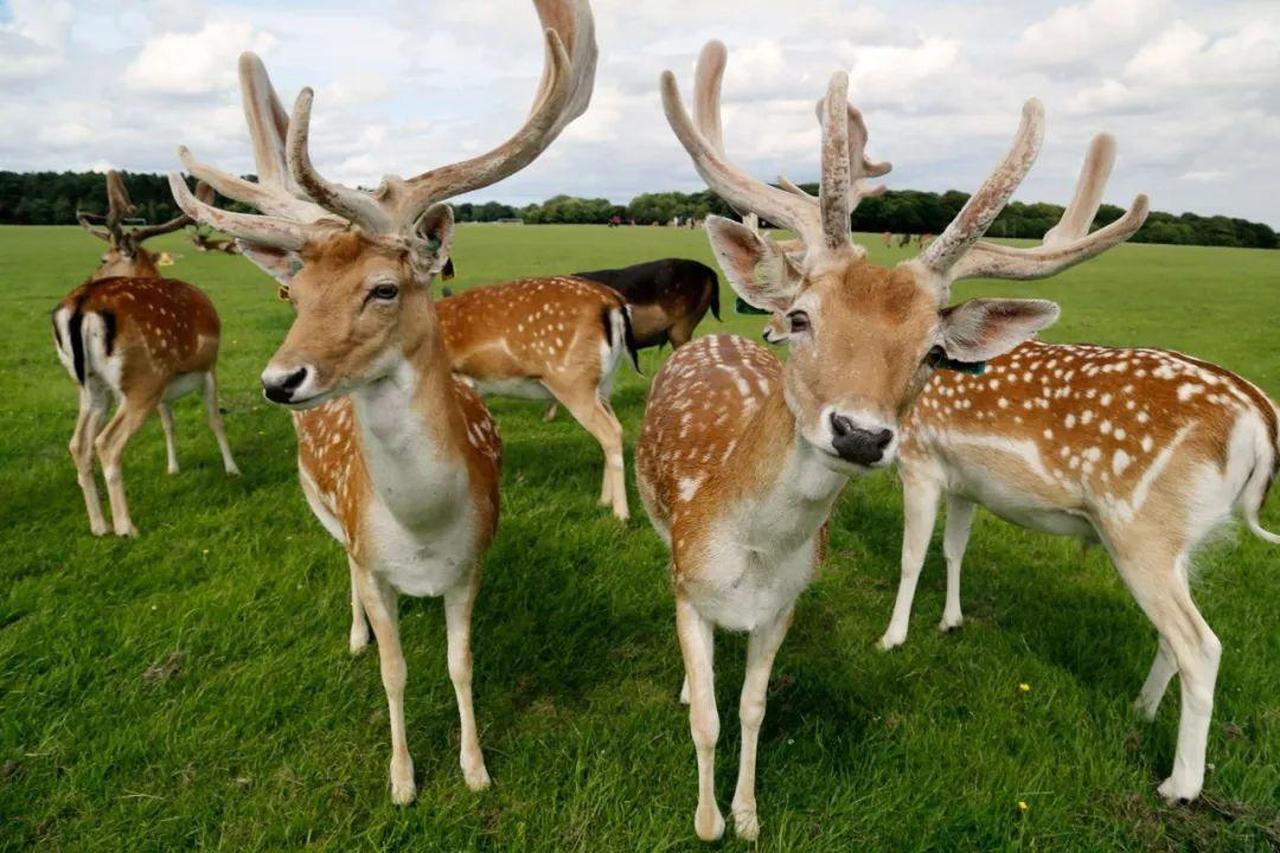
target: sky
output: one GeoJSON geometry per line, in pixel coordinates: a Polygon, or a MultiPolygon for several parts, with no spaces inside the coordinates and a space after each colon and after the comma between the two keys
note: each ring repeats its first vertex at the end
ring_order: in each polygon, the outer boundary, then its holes
{"type": "MultiPolygon", "coordinates": [[[[1105,199],[1120,206],[1147,191],[1156,210],[1240,216],[1280,227],[1280,0],[1089,0],[1061,3],[1003,0],[989,2],[778,0],[593,0],[600,56],[592,105],[531,167],[470,198],[524,204],[561,193],[626,201],[644,191],[701,189],[703,185],[663,117],[656,79],[663,68],[675,71],[688,98],[698,49],[715,37],[729,46],[723,113],[729,158],[763,179],[817,180],[820,141],[812,107],[835,69],[850,71],[850,97],[867,118],[872,158],[894,162],[889,188],[973,191],[1012,138],[1022,101],[1035,95],[1046,103],[1047,136],[1040,160],[1016,198],[1066,203],[1089,137],[1103,129],[1117,136],[1119,156],[1105,199]]],[[[536,15],[528,0],[367,0],[363,3],[279,0],[0,0],[0,170],[121,168],[159,173],[179,167],[174,148],[184,142],[204,161],[240,174],[253,171],[237,86],[236,57],[246,49],[261,54],[287,106],[304,84],[316,90],[310,151],[322,174],[344,182],[372,187],[385,172],[409,176],[489,149],[518,128],[530,105],[543,61],[536,15]]]]}

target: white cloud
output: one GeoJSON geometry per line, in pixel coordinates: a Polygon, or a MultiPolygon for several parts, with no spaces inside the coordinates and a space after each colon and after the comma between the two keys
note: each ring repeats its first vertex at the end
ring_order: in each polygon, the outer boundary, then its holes
{"type": "Polygon", "coordinates": [[[256,30],[251,23],[240,21],[208,22],[196,33],[165,33],[148,40],[124,72],[123,80],[126,88],[139,93],[180,95],[190,96],[224,91],[235,86],[237,78],[236,59],[241,52],[247,50],[266,52],[276,44],[275,36],[256,30]]]}
{"type": "Polygon", "coordinates": [[[1166,4],[1163,0],[1088,0],[1082,3],[1060,6],[1046,18],[1027,27],[1020,36],[1016,50],[1019,58],[1034,68],[1095,63],[1101,51],[1130,44],[1144,37],[1161,18],[1166,4]]]}
{"type": "MultiPolygon", "coordinates": [[[[1273,164],[1280,142],[1280,5],[1249,0],[1072,0],[1042,4],[806,0],[782,11],[775,0],[592,0],[601,52],[592,107],[529,168],[476,197],[525,203],[563,192],[625,201],[638,192],[703,186],[663,117],[656,81],[662,68],[674,69],[688,97],[696,54],[707,38],[721,38],[731,51],[725,81],[724,122],[729,156],[756,175],[811,180],[817,175],[819,139],[812,108],[836,68],[852,75],[851,96],[867,117],[873,157],[894,161],[891,188],[973,189],[1009,143],[1022,99],[1037,94],[1048,107],[1048,137],[1040,161],[1017,196],[1025,200],[1066,201],[1089,135],[1110,129],[1120,141],[1120,156],[1106,200],[1123,204],[1137,191],[1151,192],[1156,208],[1249,216],[1280,225],[1280,181],[1273,164]]],[[[527,114],[543,60],[536,18],[529,0],[378,0],[354,6],[335,0],[218,0],[14,0],[0,0],[0,162],[8,168],[81,168],[96,164],[151,172],[173,169],[177,142],[189,144],[200,158],[234,172],[253,171],[236,85],[236,56],[246,48],[262,51],[286,106],[303,84],[316,87],[312,153],[322,171],[343,182],[375,185],[385,172],[412,174],[476,154],[506,140],[527,114]]]]}

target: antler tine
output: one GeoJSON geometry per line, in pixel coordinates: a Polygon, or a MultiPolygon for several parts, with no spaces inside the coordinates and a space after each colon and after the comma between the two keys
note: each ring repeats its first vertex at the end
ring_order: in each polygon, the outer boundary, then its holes
{"type": "Polygon", "coordinates": [[[258,182],[248,181],[198,161],[185,146],[180,146],[178,152],[185,169],[221,194],[249,205],[268,215],[305,222],[337,218],[333,214],[306,200],[290,178],[285,159],[285,138],[290,124],[261,59],[255,53],[247,52],[240,56],[239,71],[243,108],[254,151],[258,182]]]}
{"type": "Polygon", "coordinates": [[[727,53],[723,43],[713,40],[705,45],[699,56],[695,78],[697,85],[694,102],[699,104],[700,116],[697,124],[691,119],[681,98],[674,74],[670,70],[662,73],[660,83],[666,117],[675,134],[692,158],[695,168],[709,187],[740,213],[750,212],[795,231],[806,245],[817,247],[824,240],[821,218],[818,209],[803,199],[756,179],[731,164],[724,155],[719,128],[719,94],[727,53]],[[710,138],[702,129],[709,128],[710,138]]]}
{"type": "MultiPolygon", "coordinates": [[[[309,86],[301,90],[295,102],[292,119],[289,124],[286,145],[287,163],[291,177],[308,197],[324,209],[331,211],[374,233],[389,233],[395,229],[391,209],[383,207],[371,194],[324,179],[315,168],[309,156],[309,135],[311,108],[315,93],[309,86]]],[[[383,189],[388,188],[393,178],[384,178],[383,189]]]]}
{"type": "Polygon", "coordinates": [[[845,71],[839,71],[832,75],[825,101],[825,118],[823,125],[822,162],[819,201],[826,248],[837,249],[850,246],[850,194],[852,186],[850,147],[853,143],[847,107],[849,77],[845,71]]]}
{"type": "MultiPolygon", "coordinates": [[[[882,194],[887,188],[883,185],[872,186],[864,179],[870,177],[880,177],[892,171],[892,164],[888,162],[874,162],[866,156],[865,149],[869,136],[863,114],[851,103],[847,104],[848,113],[849,161],[853,179],[850,185],[850,201],[851,211],[856,208],[858,201],[862,198],[882,194]]],[[[816,102],[815,112],[821,126],[825,124],[824,115],[826,99],[821,99],[816,102]]]]}
{"type": "Polygon", "coordinates": [[[1011,147],[989,177],[969,199],[946,229],[920,254],[918,261],[927,269],[949,282],[952,267],[984,234],[1033,165],[1043,140],[1044,122],[1043,105],[1033,97],[1024,104],[1020,124],[1011,147]]]}
{"type": "Polygon", "coordinates": [[[403,198],[395,203],[397,184],[385,180],[375,195],[382,204],[392,203],[394,221],[401,227],[407,227],[431,205],[463,193],[488,186],[524,168],[554,141],[565,127],[584,112],[589,104],[593,88],[598,52],[594,32],[594,20],[587,0],[534,0],[545,35],[546,52],[540,85],[531,110],[522,127],[505,142],[488,152],[471,159],[429,170],[405,181],[403,198]]]}
{"type": "Polygon", "coordinates": [[[313,93],[304,89],[296,102],[286,144],[287,160],[291,175],[308,198],[372,232],[389,233],[406,230],[433,204],[472,190],[490,185],[526,167],[553,141],[568,124],[584,112],[590,100],[597,58],[593,21],[587,0],[534,0],[545,33],[546,55],[541,81],[530,112],[522,127],[502,145],[480,156],[427,171],[407,180],[388,175],[372,195],[323,178],[311,162],[308,148],[310,115],[313,93]]]}
{"type": "Polygon", "coordinates": [[[105,221],[105,217],[97,214],[92,214],[77,210],[76,215],[78,223],[91,234],[96,237],[105,241],[110,241],[111,235],[109,231],[98,223],[105,221]]]}
{"type": "Polygon", "coordinates": [[[106,179],[108,200],[107,227],[112,230],[119,227],[121,221],[136,212],[136,207],[131,201],[121,173],[113,169],[108,171],[106,179]]]}
{"type": "Polygon", "coordinates": [[[194,222],[193,218],[184,213],[166,222],[148,226],[140,226],[129,232],[136,244],[153,237],[179,230],[194,222]]]}
{"type": "Polygon", "coordinates": [[[1109,134],[1099,134],[1092,140],[1079,176],[1073,197],[1056,226],[1047,232],[1040,247],[1016,248],[981,240],[954,266],[951,275],[953,280],[978,277],[1027,280],[1047,277],[1098,255],[1126,240],[1142,226],[1148,214],[1149,200],[1145,194],[1137,195],[1129,208],[1120,218],[1089,235],[1088,229],[1096,215],[1115,157],[1115,141],[1109,134]]]}
{"type": "Polygon", "coordinates": [[[181,174],[172,171],[168,176],[171,191],[179,207],[191,218],[252,242],[287,250],[300,250],[316,231],[323,226],[299,222],[274,216],[243,214],[219,209],[201,201],[192,194],[181,174]]]}

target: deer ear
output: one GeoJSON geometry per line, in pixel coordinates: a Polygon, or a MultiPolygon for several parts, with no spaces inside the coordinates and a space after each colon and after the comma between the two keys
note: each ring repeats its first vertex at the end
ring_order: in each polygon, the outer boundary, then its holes
{"type": "Polygon", "coordinates": [[[776,312],[784,310],[799,293],[802,276],[794,261],[773,241],[756,233],[749,226],[718,216],[712,215],[707,217],[705,225],[714,255],[736,293],[747,303],[763,311],[776,312]]]}
{"type": "Polygon", "coordinates": [[[410,239],[416,268],[430,277],[436,276],[449,265],[451,245],[454,233],[454,218],[451,205],[439,203],[428,208],[416,222],[410,239]]]}
{"type": "Polygon", "coordinates": [[[1051,325],[1057,320],[1060,312],[1059,305],[1046,300],[1032,299],[973,299],[945,309],[942,313],[942,346],[948,358],[958,362],[982,362],[1006,353],[1038,331],[1051,325]]]}
{"type": "Polygon", "coordinates": [[[302,265],[301,258],[294,252],[251,242],[237,238],[235,243],[240,253],[281,284],[287,288],[302,265]]]}

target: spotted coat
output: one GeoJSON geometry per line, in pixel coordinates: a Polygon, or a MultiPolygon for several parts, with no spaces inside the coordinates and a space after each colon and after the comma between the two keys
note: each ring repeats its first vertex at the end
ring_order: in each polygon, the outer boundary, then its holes
{"type": "Polygon", "coordinates": [[[1269,477],[1278,459],[1276,406],[1257,387],[1221,367],[1171,351],[1027,342],[989,363],[983,376],[941,370],[932,377],[908,418],[899,454],[905,478],[937,460],[945,466],[971,469],[1009,480],[1023,494],[1053,506],[1077,511],[1104,525],[1131,522],[1146,506],[1155,508],[1163,522],[1181,523],[1171,516],[1187,502],[1173,480],[1160,476],[1167,471],[1207,463],[1225,475],[1231,455],[1233,430],[1242,419],[1254,419],[1264,439],[1262,459],[1269,477]]]}

